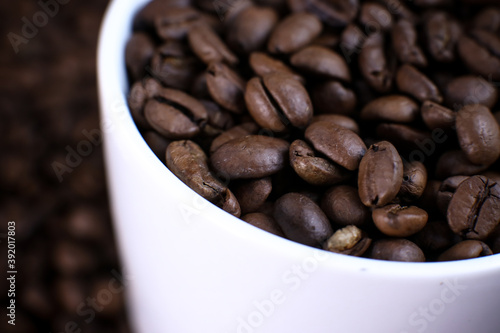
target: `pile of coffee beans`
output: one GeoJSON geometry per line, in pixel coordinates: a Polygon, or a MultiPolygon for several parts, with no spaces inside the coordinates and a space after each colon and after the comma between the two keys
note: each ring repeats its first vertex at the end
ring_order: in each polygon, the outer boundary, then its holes
{"type": "Polygon", "coordinates": [[[500,252],[500,105],[498,101],[498,87],[500,83],[500,8],[497,1],[404,0],[340,1],[298,0],[251,1],[247,0],[154,0],[143,7],[134,17],[132,33],[124,53],[131,85],[128,99],[132,115],[146,142],[171,171],[194,191],[227,212],[259,228],[302,244],[344,254],[393,261],[442,261],[475,258],[500,252]]]}

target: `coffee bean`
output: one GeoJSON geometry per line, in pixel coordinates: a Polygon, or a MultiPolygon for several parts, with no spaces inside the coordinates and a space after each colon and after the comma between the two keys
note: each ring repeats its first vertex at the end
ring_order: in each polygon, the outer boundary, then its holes
{"type": "Polygon", "coordinates": [[[349,225],[345,227],[337,230],[325,243],[323,247],[326,250],[331,252],[355,256],[362,256],[370,246],[372,241],[362,230],[353,225],[349,225]]]}
{"type": "Polygon", "coordinates": [[[277,222],[280,226],[287,238],[302,244],[317,247],[321,247],[324,241],[330,237],[333,233],[332,228],[328,219],[319,206],[306,196],[298,193],[291,192],[284,195],[277,200],[275,204],[274,217],[277,222]]]}
{"type": "Polygon", "coordinates": [[[321,0],[290,0],[288,3],[292,11],[307,11],[315,15],[328,25],[335,27],[342,27],[353,21],[358,12],[359,6],[359,0],[341,0],[333,2],[325,2],[321,0]]]}
{"type": "Polygon", "coordinates": [[[188,33],[188,38],[189,44],[193,52],[206,64],[225,62],[231,65],[238,63],[238,59],[211,28],[205,25],[198,25],[191,28],[188,33]]]}
{"type": "Polygon", "coordinates": [[[497,90],[491,83],[480,77],[469,75],[458,77],[449,82],[446,88],[446,103],[451,107],[457,110],[465,105],[474,104],[482,104],[491,109],[496,103],[498,95],[497,90]]]}
{"type": "Polygon", "coordinates": [[[458,111],[456,120],[457,134],[461,149],[465,154],[468,160],[476,164],[481,164],[490,165],[496,161],[500,155],[500,128],[493,115],[487,107],[477,104],[472,105],[467,105],[458,111]]]}
{"type": "Polygon", "coordinates": [[[228,130],[222,133],[213,140],[210,149],[210,154],[212,154],[221,146],[225,143],[234,139],[257,133],[259,127],[255,123],[251,122],[247,122],[239,125],[235,126],[228,130]]]}
{"type": "Polygon", "coordinates": [[[253,213],[247,214],[241,217],[242,220],[254,226],[271,233],[281,237],[286,237],[280,227],[277,223],[271,216],[261,213],[253,213]]]}
{"type": "Polygon", "coordinates": [[[155,16],[154,23],[156,30],[158,36],[164,40],[180,40],[185,38],[191,28],[195,25],[200,23],[201,17],[200,13],[192,7],[185,6],[187,7],[173,7],[160,13],[155,16]]]}
{"type": "Polygon", "coordinates": [[[312,100],[315,112],[320,113],[333,114],[351,115],[354,113],[357,102],[356,100],[356,96],[353,90],[347,88],[338,81],[329,81],[320,84],[313,89],[312,94],[312,100]]]}
{"type": "Polygon", "coordinates": [[[388,236],[397,237],[407,237],[413,235],[419,231],[424,227],[428,219],[428,215],[426,211],[415,206],[402,206],[398,204],[392,204],[373,210],[372,215],[373,220],[377,228],[383,233],[388,236]]]}
{"type": "Polygon", "coordinates": [[[267,177],[262,178],[250,180],[244,182],[240,184],[235,188],[234,193],[240,205],[242,213],[243,214],[255,212],[262,206],[267,199],[272,190],[272,183],[271,178],[267,177]]]}
{"type": "Polygon", "coordinates": [[[415,5],[423,7],[428,7],[439,6],[448,5],[452,2],[449,0],[415,0],[415,5]]]}
{"type": "Polygon", "coordinates": [[[422,102],[426,100],[430,100],[437,103],[441,103],[443,99],[436,85],[426,76],[411,65],[407,64],[403,64],[398,70],[396,76],[396,82],[399,90],[409,94],[418,100],[422,102]]]}
{"type": "Polygon", "coordinates": [[[133,25],[133,31],[148,31],[154,29],[154,22],[159,13],[167,13],[170,11],[180,7],[188,7],[190,4],[190,0],[169,0],[165,1],[152,1],[148,2],[145,6],[140,9],[134,18],[133,25]]]}
{"type": "Polygon", "coordinates": [[[133,33],[128,41],[126,46],[125,53],[125,62],[128,69],[134,81],[140,80],[146,73],[146,69],[150,61],[153,56],[154,50],[154,44],[150,37],[146,34],[141,32],[133,33]]]}
{"type": "Polygon", "coordinates": [[[221,134],[223,131],[228,129],[234,126],[234,121],[233,114],[221,108],[215,103],[211,101],[207,100],[199,100],[203,105],[207,111],[208,117],[207,123],[203,130],[205,134],[209,136],[221,134]],[[209,132],[208,126],[213,133],[209,132]]]}
{"type": "Polygon", "coordinates": [[[304,48],[291,56],[290,63],[295,67],[304,72],[328,79],[335,79],[349,82],[351,80],[351,76],[345,60],[337,53],[324,47],[315,45],[311,45],[304,48]]]}
{"type": "Polygon", "coordinates": [[[342,226],[352,225],[359,226],[366,225],[370,220],[371,216],[370,211],[361,201],[358,194],[358,190],[354,187],[347,185],[338,185],[327,190],[324,194],[321,200],[321,208],[332,222],[342,226]]]}
{"type": "Polygon", "coordinates": [[[394,199],[400,190],[403,179],[403,163],[395,147],[390,143],[386,141],[381,142],[371,145],[363,157],[359,166],[358,181],[359,195],[364,205],[370,207],[378,207],[386,205],[394,199]]]}
{"type": "Polygon", "coordinates": [[[476,240],[465,240],[457,244],[456,244],[444,252],[438,257],[438,261],[448,261],[469,259],[491,255],[494,254],[493,253],[486,243],[476,240]]]}
{"type": "Polygon", "coordinates": [[[404,160],[403,165],[403,181],[400,189],[398,195],[398,197],[404,201],[408,202],[412,202],[418,200],[422,195],[427,184],[427,170],[425,166],[422,162],[416,161],[409,162],[404,160]]]}
{"type": "Polygon", "coordinates": [[[214,101],[222,107],[234,113],[239,114],[243,112],[245,103],[244,102],[245,83],[238,73],[231,69],[223,63],[213,63],[208,66],[206,77],[208,90],[214,101]]]}
{"type": "Polygon", "coordinates": [[[359,15],[359,20],[361,24],[365,26],[366,31],[370,31],[376,33],[380,33],[380,31],[386,31],[391,29],[393,23],[391,14],[386,7],[380,4],[373,2],[367,2],[362,4],[361,5],[361,9],[359,15]]]}
{"type": "Polygon", "coordinates": [[[358,61],[360,70],[370,87],[381,93],[389,92],[392,88],[394,74],[389,61],[385,55],[384,46],[384,39],[382,35],[378,34],[371,34],[364,42],[360,52],[358,61]]]}
{"type": "Polygon", "coordinates": [[[403,63],[408,63],[420,67],[427,67],[427,60],[417,41],[418,37],[415,26],[407,20],[398,20],[392,32],[392,40],[393,48],[399,60],[403,63]]]}
{"type": "Polygon", "coordinates": [[[259,178],[271,175],[279,171],[285,167],[288,162],[288,156],[289,144],[285,140],[259,135],[250,135],[243,137],[234,139],[219,147],[211,156],[211,163],[215,170],[222,175],[230,179],[249,178],[259,178]]]}
{"type": "Polygon", "coordinates": [[[266,54],[261,52],[252,52],[249,57],[249,63],[251,67],[255,74],[261,77],[261,78],[268,74],[279,72],[286,73],[291,75],[297,80],[302,83],[304,82],[304,79],[281,61],[273,58],[266,54]]]}
{"type": "Polygon", "coordinates": [[[274,9],[267,7],[250,6],[240,12],[229,26],[229,30],[227,36],[227,44],[235,50],[242,53],[248,53],[262,48],[265,44],[271,32],[278,21],[278,15],[274,9]]]}
{"type": "Polygon", "coordinates": [[[489,235],[500,222],[500,185],[482,176],[473,176],[462,182],[458,187],[449,204],[447,214],[447,219],[451,229],[456,233],[468,239],[473,239],[482,240],[486,239],[489,235]]]}
{"type": "Polygon", "coordinates": [[[421,108],[421,115],[423,120],[427,127],[431,130],[438,129],[447,130],[451,129],[455,125],[456,113],[449,109],[432,101],[427,100],[422,103],[421,108]]]}
{"type": "Polygon", "coordinates": [[[149,98],[149,94],[146,89],[144,82],[140,81],[136,81],[132,86],[129,94],[127,99],[131,114],[134,121],[139,128],[146,129],[150,128],[150,126],[144,115],[144,107],[146,103],[149,98]]]}
{"type": "Polygon", "coordinates": [[[177,139],[190,138],[199,133],[200,129],[206,122],[208,115],[203,105],[197,100],[181,91],[168,88],[163,88],[162,93],[158,95],[159,100],[151,99],[147,102],[144,108],[144,114],[146,119],[152,128],[162,135],[169,139],[177,139]]]}
{"type": "Polygon", "coordinates": [[[337,114],[323,114],[315,116],[314,116],[311,122],[311,124],[317,122],[325,121],[330,122],[336,125],[347,129],[359,135],[360,131],[359,126],[356,121],[352,118],[343,115],[337,114]]]}
{"type": "Polygon", "coordinates": [[[415,121],[419,113],[418,105],[411,99],[405,96],[399,95],[390,95],[382,97],[373,100],[362,108],[360,116],[362,120],[381,120],[394,122],[407,123],[415,121]]]}
{"type": "Polygon", "coordinates": [[[362,46],[363,46],[364,42],[367,37],[363,31],[358,25],[351,23],[342,31],[341,35],[340,48],[342,52],[348,63],[352,62],[351,61],[351,56],[355,54],[359,54],[362,46]]]}
{"type": "Polygon", "coordinates": [[[461,183],[469,178],[468,176],[453,176],[444,180],[441,184],[439,188],[437,195],[437,204],[441,213],[445,216],[447,212],[449,204],[456,190],[461,183]]]}
{"type": "Polygon", "coordinates": [[[441,252],[450,247],[454,244],[457,237],[450,229],[447,222],[442,220],[437,221],[430,221],[426,224],[422,230],[415,234],[414,239],[415,242],[421,249],[430,253],[441,252]]]}
{"type": "Polygon", "coordinates": [[[484,171],[488,168],[488,165],[480,165],[474,164],[468,160],[464,152],[460,150],[452,150],[444,153],[439,157],[436,167],[435,173],[436,177],[442,179],[447,178],[452,176],[463,175],[471,176],[480,173],[484,171]]]}
{"type": "Polygon", "coordinates": [[[462,29],[457,21],[444,12],[438,11],[429,14],[425,19],[425,30],[428,48],[429,51],[435,60],[442,62],[452,62],[455,58],[455,47],[462,33],[462,29]]]}
{"type": "Polygon", "coordinates": [[[387,123],[382,123],[376,126],[376,133],[378,137],[393,143],[398,149],[405,150],[419,151],[423,154],[422,150],[425,152],[425,156],[421,155],[413,155],[410,153],[410,159],[416,158],[424,160],[436,151],[432,148],[428,148],[428,142],[433,142],[433,138],[431,133],[405,124],[387,123]],[[421,149],[426,146],[425,150],[421,149]]]}
{"type": "Polygon", "coordinates": [[[500,38],[495,34],[485,30],[472,30],[469,36],[465,35],[461,36],[458,43],[458,51],[462,60],[472,72],[492,79],[493,80],[500,80],[500,38]]]}
{"type": "Polygon", "coordinates": [[[494,33],[500,31],[500,9],[493,7],[487,7],[479,12],[474,18],[473,27],[477,29],[482,29],[494,33]]]}
{"type": "Polygon", "coordinates": [[[257,78],[253,78],[248,82],[245,94],[245,100],[249,111],[256,122],[264,128],[268,128],[273,131],[278,132],[282,132],[290,125],[301,128],[307,127],[312,117],[313,111],[311,102],[308,93],[301,83],[288,74],[276,72],[266,75],[263,79],[257,78]]]}
{"type": "Polygon", "coordinates": [[[425,256],[421,249],[414,243],[406,239],[395,238],[393,239],[384,239],[378,240],[373,242],[373,245],[369,255],[369,257],[375,259],[392,261],[413,262],[425,262],[425,256]]]}
{"type": "Polygon", "coordinates": [[[307,140],[312,143],[315,149],[329,158],[334,162],[351,171],[356,170],[358,167],[361,159],[366,151],[366,147],[362,140],[356,133],[327,121],[319,121],[321,122],[316,122],[307,127],[304,135],[307,140]]]}
{"type": "Polygon", "coordinates": [[[292,53],[307,45],[320,34],[322,27],[321,21],[315,16],[307,13],[296,13],[288,16],[277,25],[271,34],[268,43],[268,51],[274,54],[279,53],[292,53]]]}
{"type": "Polygon", "coordinates": [[[326,186],[338,183],[349,178],[349,173],[343,168],[331,162],[324,158],[316,157],[313,149],[305,142],[301,140],[294,140],[290,146],[289,157],[291,166],[297,174],[297,175],[310,184],[320,186],[326,186]]]}

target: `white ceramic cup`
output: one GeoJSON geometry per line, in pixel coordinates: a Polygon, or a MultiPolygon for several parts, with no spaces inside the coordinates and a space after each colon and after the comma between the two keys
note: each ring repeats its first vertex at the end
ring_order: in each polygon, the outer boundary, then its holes
{"type": "Polygon", "coordinates": [[[301,245],[259,230],[224,212],[196,194],[169,172],[148,147],[133,123],[126,102],[128,87],[124,62],[124,49],[130,34],[133,15],[147,0],[116,0],[110,4],[101,30],[98,54],[98,70],[102,125],[107,173],[115,228],[122,260],[128,277],[128,308],[137,333],[322,333],[326,332],[369,333],[411,333],[415,332],[500,333],[500,254],[472,260],[441,263],[396,263],[339,255],[301,245]]]}

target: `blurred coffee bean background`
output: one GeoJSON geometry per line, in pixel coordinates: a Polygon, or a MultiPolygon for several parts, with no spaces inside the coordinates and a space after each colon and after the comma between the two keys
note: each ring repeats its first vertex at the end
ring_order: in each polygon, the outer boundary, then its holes
{"type": "Polygon", "coordinates": [[[2,305],[0,324],[0,332],[130,332],[124,305],[124,291],[128,278],[123,275],[115,244],[109,211],[100,137],[96,77],[96,50],[98,34],[107,1],[87,0],[21,0],[0,2],[0,24],[2,35],[0,58],[0,267],[0,298],[2,305]],[[16,221],[15,296],[10,298],[7,291],[12,287],[7,279],[7,221],[16,221]],[[15,298],[15,326],[8,324],[7,306],[15,298]]]}

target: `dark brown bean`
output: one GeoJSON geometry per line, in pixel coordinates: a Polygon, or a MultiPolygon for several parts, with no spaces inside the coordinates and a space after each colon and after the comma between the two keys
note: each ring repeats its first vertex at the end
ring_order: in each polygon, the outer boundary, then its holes
{"type": "Polygon", "coordinates": [[[304,72],[326,78],[327,79],[335,79],[350,82],[351,76],[345,60],[337,53],[325,47],[315,45],[311,45],[302,49],[291,56],[290,63],[295,67],[304,72]]]}
{"type": "Polygon", "coordinates": [[[444,180],[439,188],[437,195],[437,204],[443,216],[446,216],[449,204],[456,190],[461,183],[469,178],[469,176],[453,176],[444,180]]]}
{"type": "Polygon", "coordinates": [[[251,122],[247,122],[236,126],[224,132],[215,138],[212,142],[210,149],[210,154],[212,154],[221,146],[225,143],[234,139],[257,133],[259,127],[255,123],[251,122]]]}
{"type": "Polygon", "coordinates": [[[456,127],[458,139],[462,150],[469,161],[475,164],[481,164],[490,165],[496,161],[500,155],[500,128],[493,115],[487,107],[478,104],[467,105],[458,111],[456,121],[456,127]]]}
{"type": "Polygon", "coordinates": [[[288,16],[277,25],[271,34],[268,43],[268,51],[274,54],[279,53],[289,54],[296,51],[309,43],[320,34],[322,27],[321,21],[316,16],[306,13],[296,13],[288,16]]]}
{"type": "Polygon", "coordinates": [[[125,53],[125,62],[128,69],[134,81],[140,80],[146,73],[146,69],[150,61],[153,56],[154,50],[154,44],[151,38],[146,34],[141,32],[133,33],[128,41],[126,46],[125,53]]]}
{"type": "Polygon", "coordinates": [[[500,185],[482,176],[473,176],[462,182],[458,187],[449,204],[447,214],[447,219],[451,229],[456,233],[468,239],[473,239],[482,240],[486,239],[500,222],[500,185]]]}
{"type": "Polygon", "coordinates": [[[224,62],[233,65],[238,63],[238,59],[230,50],[213,30],[208,25],[200,24],[190,29],[188,33],[188,38],[189,44],[193,52],[206,64],[224,62]]]}
{"type": "Polygon", "coordinates": [[[393,23],[391,14],[386,7],[380,4],[373,2],[366,2],[361,4],[361,9],[359,15],[359,19],[360,23],[366,27],[366,31],[373,31],[378,34],[381,31],[386,31],[391,28],[393,23]]]}
{"type": "Polygon", "coordinates": [[[359,166],[358,181],[358,189],[360,198],[364,205],[370,207],[378,207],[386,205],[394,199],[400,190],[403,179],[403,163],[395,147],[390,143],[386,141],[382,141],[371,146],[363,157],[359,166]]]}
{"type": "Polygon", "coordinates": [[[333,1],[311,0],[289,0],[288,3],[292,11],[300,12],[303,11],[307,11],[315,15],[328,25],[335,27],[342,27],[353,21],[357,14],[359,9],[359,0],[340,0],[332,2],[333,1]]]}
{"type": "Polygon", "coordinates": [[[407,123],[415,121],[419,112],[418,105],[411,99],[405,96],[399,95],[388,95],[373,100],[362,108],[360,117],[364,120],[381,120],[394,122],[407,123]]]}
{"type": "Polygon", "coordinates": [[[426,211],[415,206],[402,206],[398,204],[391,204],[374,210],[373,209],[372,216],[375,226],[383,233],[388,236],[399,237],[407,237],[413,235],[422,229],[428,221],[428,215],[426,211]]]}
{"type": "Polygon", "coordinates": [[[173,39],[178,40],[185,38],[191,28],[195,25],[200,23],[201,15],[198,11],[191,7],[171,7],[169,9],[157,14],[154,20],[156,31],[159,37],[165,40],[169,40],[173,39]]]}
{"type": "Polygon", "coordinates": [[[328,219],[319,206],[306,196],[298,193],[291,192],[284,195],[277,200],[275,204],[274,217],[280,226],[287,238],[299,243],[316,247],[321,247],[324,241],[330,237],[333,233],[332,228],[328,219]]]}
{"type": "Polygon", "coordinates": [[[314,116],[311,122],[311,124],[317,122],[324,121],[331,122],[336,125],[347,129],[350,130],[359,135],[360,131],[359,126],[356,121],[352,118],[339,114],[323,114],[315,116],[314,116]]]}
{"type": "Polygon", "coordinates": [[[423,120],[427,127],[431,130],[438,129],[449,130],[455,125],[456,113],[451,110],[432,101],[427,100],[422,103],[421,108],[421,115],[423,120]]]}
{"type": "Polygon", "coordinates": [[[355,93],[350,89],[347,88],[337,81],[328,81],[317,86],[312,90],[312,101],[316,112],[319,113],[350,115],[354,113],[357,102],[355,93]]]}
{"type": "Polygon", "coordinates": [[[271,178],[267,177],[264,178],[248,180],[240,184],[234,189],[234,193],[240,205],[242,213],[243,214],[255,212],[262,206],[267,199],[272,190],[272,183],[271,178]]]}
{"type": "Polygon", "coordinates": [[[472,104],[482,104],[491,109],[495,105],[498,96],[497,89],[490,83],[483,78],[471,75],[467,75],[458,77],[449,82],[446,88],[446,104],[458,111],[462,106],[472,104]]]}
{"type": "Polygon", "coordinates": [[[459,40],[458,45],[458,51],[462,60],[472,72],[496,80],[500,80],[500,38],[495,34],[485,30],[474,30],[470,32],[470,36],[462,35],[459,40]]]}
{"type": "Polygon", "coordinates": [[[479,12],[474,18],[473,27],[479,29],[487,30],[493,33],[500,31],[500,9],[496,7],[487,7],[479,12]]]}
{"type": "Polygon", "coordinates": [[[348,255],[357,256],[362,256],[367,250],[371,244],[372,240],[367,236],[367,234],[352,224],[345,227],[337,230],[324,244],[323,249],[331,252],[348,255]]]}
{"type": "Polygon", "coordinates": [[[208,91],[215,102],[224,108],[234,113],[238,114],[243,112],[245,104],[244,100],[245,82],[238,74],[223,63],[213,63],[208,66],[206,79],[208,91]]]}
{"type": "Polygon", "coordinates": [[[217,172],[225,177],[230,179],[249,178],[262,178],[273,174],[284,168],[288,162],[289,143],[281,139],[257,135],[249,135],[244,137],[234,139],[222,145],[212,154],[211,159],[212,165],[217,172]]]}
{"type": "Polygon", "coordinates": [[[362,158],[366,151],[366,147],[364,143],[356,133],[327,121],[320,121],[314,123],[307,127],[304,136],[314,147],[318,151],[322,153],[336,163],[347,169],[352,171],[357,169],[362,158]]]}
{"type": "Polygon", "coordinates": [[[372,88],[381,93],[390,91],[392,88],[394,74],[391,68],[388,60],[385,54],[384,47],[384,39],[382,34],[371,34],[364,42],[360,52],[358,61],[359,63],[359,67],[363,76],[372,88]]]}
{"type": "Polygon", "coordinates": [[[418,37],[415,26],[407,20],[399,20],[392,31],[392,42],[393,48],[399,60],[403,63],[408,63],[416,66],[423,67],[427,67],[427,59],[418,44],[418,37]]]}
{"type": "Polygon", "coordinates": [[[404,239],[397,239],[384,239],[378,240],[373,242],[373,245],[369,255],[370,258],[384,260],[394,261],[411,262],[425,262],[425,256],[421,249],[414,243],[408,240],[404,239]]]}
{"type": "Polygon", "coordinates": [[[428,221],[428,222],[421,231],[416,234],[413,238],[416,244],[424,250],[430,253],[441,252],[453,245],[455,241],[458,236],[453,233],[450,229],[447,222],[442,220],[436,221],[428,221]]]}
{"type": "Polygon", "coordinates": [[[425,25],[424,29],[426,34],[428,49],[435,60],[442,62],[452,62],[455,58],[456,51],[455,50],[456,45],[462,33],[462,29],[457,21],[444,12],[437,11],[429,14],[425,19],[425,25]]]}
{"type": "Polygon", "coordinates": [[[430,100],[440,104],[443,99],[436,85],[427,77],[415,68],[415,67],[408,64],[403,64],[398,70],[396,76],[396,82],[399,90],[409,94],[418,100],[422,102],[426,100],[430,100]]]}
{"type": "Polygon", "coordinates": [[[484,171],[488,168],[488,165],[478,165],[474,164],[468,160],[464,152],[460,150],[451,150],[442,154],[439,158],[436,167],[435,171],[436,177],[442,179],[447,178],[452,176],[463,175],[471,176],[480,173],[484,171]]]}
{"type": "Polygon", "coordinates": [[[281,72],[289,74],[302,83],[304,82],[304,79],[281,61],[273,58],[266,54],[261,52],[252,52],[249,57],[249,63],[252,69],[257,76],[263,77],[268,74],[276,72],[281,72]]]}
{"type": "Polygon", "coordinates": [[[286,237],[280,227],[277,223],[271,216],[261,213],[252,213],[244,215],[241,219],[250,224],[261,229],[281,237],[286,237]]]}
{"type": "Polygon", "coordinates": [[[370,211],[361,201],[359,197],[358,190],[354,187],[347,185],[338,185],[327,190],[324,194],[321,200],[321,207],[325,213],[332,222],[342,226],[353,225],[358,226],[362,226],[369,222],[371,217],[370,211]]]}
{"type": "Polygon", "coordinates": [[[403,165],[403,181],[400,189],[398,195],[398,197],[407,202],[412,202],[418,200],[422,195],[425,189],[427,182],[427,170],[425,166],[422,162],[416,161],[409,162],[404,160],[403,165]]]}
{"type": "Polygon", "coordinates": [[[447,261],[460,260],[471,259],[491,255],[493,254],[492,250],[488,246],[488,245],[480,241],[476,240],[464,240],[445,251],[438,257],[438,261],[447,261]]]}
{"type": "MultiPolygon", "coordinates": [[[[421,130],[415,127],[404,124],[388,123],[382,123],[377,126],[376,133],[379,138],[385,140],[392,142],[398,149],[405,150],[411,150],[409,159],[414,159],[419,158],[419,160],[425,160],[425,158],[430,156],[436,151],[435,148],[431,148],[433,143],[433,137],[430,132],[421,130]],[[417,151],[422,154],[416,154],[417,151]]],[[[443,137],[447,139],[447,136],[443,137]]]]}
{"type": "Polygon", "coordinates": [[[313,185],[324,186],[333,185],[349,178],[349,173],[343,168],[331,162],[324,158],[316,157],[312,148],[305,142],[301,140],[296,140],[290,145],[289,156],[291,165],[297,175],[307,182],[313,185]]]}

